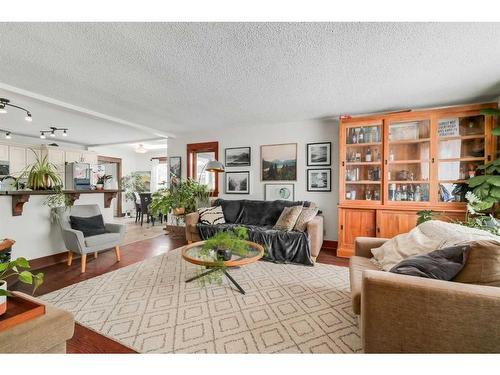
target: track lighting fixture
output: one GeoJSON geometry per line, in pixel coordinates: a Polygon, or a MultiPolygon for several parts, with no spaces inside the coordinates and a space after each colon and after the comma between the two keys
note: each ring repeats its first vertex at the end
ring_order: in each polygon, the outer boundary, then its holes
{"type": "Polygon", "coordinates": [[[66,128],[61,128],[53,127],[49,127],[49,130],[44,130],[40,131],[41,135],[40,136],[41,139],[46,139],[46,134],[48,133],[49,136],[53,138],[55,138],[57,134],[56,132],[58,131],[62,131],[62,135],[63,137],[67,137],[68,135],[68,129],[66,128]]]}
{"type": "Polygon", "coordinates": [[[6,107],[8,106],[19,109],[27,113],[26,114],[25,120],[29,122],[33,121],[32,120],[32,117],[31,112],[24,108],[10,103],[10,100],[5,98],[0,98],[0,113],[3,114],[7,113],[7,111],[6,107]]]}

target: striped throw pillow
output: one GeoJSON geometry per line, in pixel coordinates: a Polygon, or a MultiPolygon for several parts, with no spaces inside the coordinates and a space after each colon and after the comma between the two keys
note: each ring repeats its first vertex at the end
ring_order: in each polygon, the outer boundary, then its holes
{"type": "Polygon", "coordinates": [[[210,225],[221,224],[225,223],[222,207],[220,206],[214,206],[212,207],[198,208],[198,212],[200,216],[199,221],[203,224],[210,225]]]}

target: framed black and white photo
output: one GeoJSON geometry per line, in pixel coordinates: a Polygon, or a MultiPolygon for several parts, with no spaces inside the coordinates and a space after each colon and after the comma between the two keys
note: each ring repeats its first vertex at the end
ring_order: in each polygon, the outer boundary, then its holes
{"type": "Polygon", "coordinates": [[[250,171],[241,171],[239,172],[225,172],[225,186],[226,184],[225,193],[228,194],[249,194],[250,190],[250,171]]]}
{"type": "Polygon", "coordinates": [[[170,173],[169,180],[173,177],[177,177],[175,178],[181,179],[181,157],[179,156],[172,156],[174,157],[169,157],[169,175],[170,173]]]}
{"type": "Polygon", "coordinates": [[[264,185],[264,200],[268,201],[281,200],[294,201],[294,184],[282,183],[284,184],[278,183],[268,183],[264,185]]]}
{"type": "Polygon", "coordinates": [[[307,144],[307,166],[331,166],[331,148],[332,142],[322,142],[320,143],[311,143],[307,144]]]}
{"type": "Polygon", "coordinates": [[[326,168],[324,169],[307,169],[307,191],[314,192],[331,192],[331,168],[326,168]]]}
{"type": "Polygon", "coordinates": [[[251,147],[239,147],[237,148],[225,148],[225,167],[234,167],[251,166],[251,147]]]}

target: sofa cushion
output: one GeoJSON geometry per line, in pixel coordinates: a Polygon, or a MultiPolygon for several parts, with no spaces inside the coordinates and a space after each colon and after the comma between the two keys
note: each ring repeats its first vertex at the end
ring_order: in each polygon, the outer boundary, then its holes
{"type": "Polygon", "coordinates": [[[101,234],[88,237],[85,238],[85,245],[88,247],[107,245],[111,244],[118,243],[120,239],[120,234],[118,233],[104,233],[106,234],[101,234]]]}
{"type": "Polygon", "coordinates": [[[350,259],[350,264],[349,268],[350,280],[351,293],[352,301],[352,306],[354,313],[359,315],[361,311],[361,299],[362,281],[362,277],[363,271],[368,270],[381,270],[376,265],[371,262],[369,258],[362,257],[358,256],[352,256],[350,259]]]}
{"type": "Polygon", "coordinates": [[[225,218],[221,206],[214,206],[210,207],[198,208],[199,218],[199,222],[203,224],[212,225],[225,223],[225,218]]]}
{"type": "Polygon", "coordinates": [[[295,224],[294,229],[301,232],[305,232],[307,228],[307,224],[316,217],[319,211],[320,210],[316,207],[312,207],[306,208],[304,207],[301,212],[295,224]]]}
{"type": "Polygon", "coordinates": [[[70,222],[71,228],[82,232],[85,237],[93,236],[102,234],[106,233],[104,222],[102,215],[95,215],[97,216],[86,217],[70,216],[70,222]]]}
{"type": "Polygon", "coordinates": [[[212,206],[221,206],[224,216],[226,223],[236,223],[241,213],[242,205],[243,200],[232,200],[216,199],[212,204],[212,206]]]}
{"type": "Polygon", "coordinates": [[[273,229],[278,230],[289,231],[293,230],[298,218],[302,211],[302,206],[294,206],[292,207],[285,207],[277,221],[273,227],[273,229]]]}
{"type": "Polygon", "coordinates": [[[285,207],[298,206],[303,206],[304,202],[300,201],[294,202],[280,200],[272,201],[266,201],[244,200],[242,203],[242,209],[239,217],[236,223],[248,225],[267,226],[272,226],[276,223],[285,207]]]}
{"type": "Polygon", "coordinates": [[[470,249],[469,256],[464,267],[453,280],[456,282],[495,286],[500,287],[500,241],[477,241],[469,243],[470,249]]]}
{"type": "Polygon", "coordinates": [[[403,260],[391,269],[390,272],[400,274],[448,281],[453,279],[463,268],[466,262],[470,248],[468,245],[461,245],[441,249],[433,251],[427,254],[413,256],[403,260]]]}

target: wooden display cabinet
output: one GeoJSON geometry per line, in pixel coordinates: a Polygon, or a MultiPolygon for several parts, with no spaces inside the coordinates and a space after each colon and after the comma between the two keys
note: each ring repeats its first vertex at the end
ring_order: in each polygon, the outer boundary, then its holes
{"type": "Polygon", "coordinates": [[[497,103],[486,103],[460,106],[364,116],[341,120],[339,129],[340,145],[338,251],[338,256],[352,256],[354,249],[354,239],[358,236],[392,237],[410,230],[416,225],[416,211],[425,209],[440,212],[441,220],[463,219],[466,206],[465,202],[466,180],[474,176],[477,166],[491,160],[496,156],[500,147],[500,141],[491,136],[491,130],[495,125],[493,117],[480,115],[480,109],[497,108],[497,103]]]}

